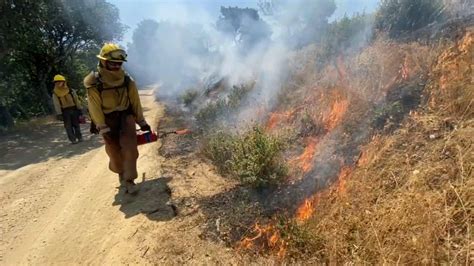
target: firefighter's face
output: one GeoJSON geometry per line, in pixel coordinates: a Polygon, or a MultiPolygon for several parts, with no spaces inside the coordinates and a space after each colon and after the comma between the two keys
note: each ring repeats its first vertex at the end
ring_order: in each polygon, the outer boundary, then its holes
{"type": "Polygon", "coordinates": [[[64,86],[65,82],[63,81],[58,81],[56,82],[57,86],[62,87],[64,86]]]}
{"type": "Polygon", "coordinates": [[[122,62],[118,62],[106,61],[105,63],[107,70],[113,71],[117,71],[120,70],[121,66],[122,66],[122,62]]]}

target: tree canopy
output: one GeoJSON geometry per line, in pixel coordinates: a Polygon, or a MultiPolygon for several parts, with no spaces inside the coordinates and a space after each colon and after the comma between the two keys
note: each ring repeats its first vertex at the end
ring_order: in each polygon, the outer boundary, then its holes
{"type": "Polygon", "coordinates": [[[408,33],[421,28],[437,20],[443,19],[443,4],[441,0],[419,0],[415,1],[409,0],[381,0],[380,8],[376,16],[376,28],[382,31],[388,32],[391,37],[397,37],[404,33],[408,33]]]}
{"type": "Polygon", "coordinates": [[[241,44],[243,48],[247,48],[266,40],[268,40],[271,34],[271,29],[260,17],[257,10],[250,8],[228,7],[221,7],[220,12],[221,14],[216,23],[216,29],[225,34],[232,36],[237,43],[241,44]]]}
{"type": "Polygon", "coordinates": [[[7,0],[0,3],[0,30],[2,34],[0,38],[0,108],[1,116],[8,118],[1,120],[2,126],[11,126],[12,119],[27,118],[37,115],[49,113],[51,109],[50,97],[52,88],[51,78],[58,73],[65,74],[72,88],[78,89],[82,88],[82,76],[93,67],[91,57],[94,50],[96,54],[102,42],[120,39],[125,28],[120,22],[118,9],[104,0],[7,0]]]}

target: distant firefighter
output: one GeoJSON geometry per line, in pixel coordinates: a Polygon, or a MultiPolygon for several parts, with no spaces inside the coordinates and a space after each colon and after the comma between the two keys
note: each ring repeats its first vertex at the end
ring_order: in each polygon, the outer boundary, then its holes
{"type": "Polygon", "coordinates": [[[66,130],[68,138],[72,144],[75,144],[82,141],[82,135],[80,129],[79,117],[82,115],[82,107],[80,102],[75,91],[67,86],[66,78],[59,74],[54,76],[53,83],[54,81],[54,89],[52,97],[54,106],[58,119],[64,121],[64,126],[66,130]]]}

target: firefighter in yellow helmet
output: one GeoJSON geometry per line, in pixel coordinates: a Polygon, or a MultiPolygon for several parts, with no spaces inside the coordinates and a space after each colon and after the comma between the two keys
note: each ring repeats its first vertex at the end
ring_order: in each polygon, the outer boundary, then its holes
{"type": "Polygon", "coordinates": [[[66,130],[67,135],[72,144],[75,144],[82,141],[82,135],[80,130],[79,117],[82,113],[82,107],[80,102],[75,91],[69,88],[67,84],[66,80],[64,76],[58,74],[54,76],[53,80],[54,84],[54,88],[52,96],[53,104],[58,118],[64,122],[64,126],[66,130]]]}
{"type": "Polygon", "coordinates": [[[121,187],[127,193],[133,193],[137,191],[134,181],[137,177],[137,168],[136,164],[138,155],[136,132],[136,125],[137,123],[142,131],[150,131],[150,127],[144,118],[141,104],[136,84],[134,80],[123,70],[122,65],[126,60],[127,56],[126,52],[117,45],[112,43],[106,43],[102,48],[97,56],[99,60],[97,72],[92,72],[84,78],[84,84],[87,89],[88,97],[88,107],[92,120],[97,127],[98,133],[102,135],[105,143],[105,148],[110,160],[109,165],[110,170],[118,174],[121,187]]]}

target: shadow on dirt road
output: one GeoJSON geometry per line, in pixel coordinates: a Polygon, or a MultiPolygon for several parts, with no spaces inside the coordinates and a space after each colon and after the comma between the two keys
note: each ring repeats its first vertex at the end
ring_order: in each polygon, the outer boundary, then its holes
{"type": "Polygon", "coordinates": [[[67,138],[62,122],[53,122],[45,125],[37,126],[32,126],[31,128],[8,134],[0,137],[0,170],[15,170],[27,165],[42,162],[54,157],[59,159],[68,158],[85,153],[101,146],[101,138],[98,136],[94,136],[89,133],[89,124],[81,125],[84,142],[72,145],[67,138]]]}
{"type": "Polygon", "coordinates": [[[173,178],[167,177],[162,177],[153,179],[138,183],[139,189],[138,193],[134,195],[127,194],[120,190],[117,192],[113,205],[121,205],[120,210],[125,214],[125,218],[130,218],[139,214],[144,214],[149,219],[155,221],[167,221],[173,219],[177,214],[177,210],[175,206],[170,203],[171,195],[171,190],[167,183],[173,178]]]}

